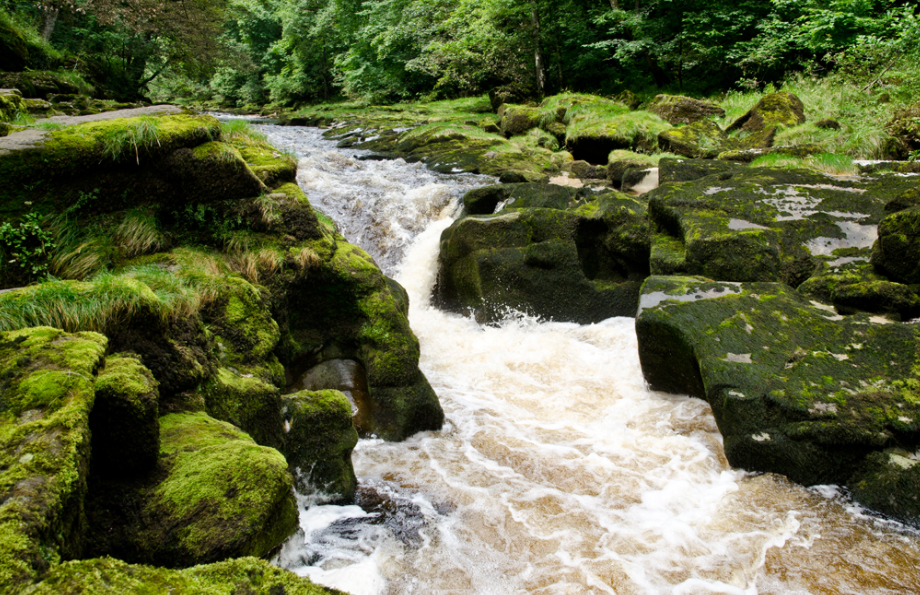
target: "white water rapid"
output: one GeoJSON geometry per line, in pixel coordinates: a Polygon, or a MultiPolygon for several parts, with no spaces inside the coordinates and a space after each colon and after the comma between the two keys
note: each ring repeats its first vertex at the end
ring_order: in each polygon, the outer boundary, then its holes
{"type": "Polygon", "coordinates": [[[428,297],[435,280],[439,233],[449,225],[462,191],[491,180],[469,176],[442,176],[400,161],[358,161],[354,149],[338,150],[315,129],[264,126],[272,144],[295,152],[300,160],[298,180],[316,207],[335,219],[344,235],[370,252],[385,271],[405,286],[411,297],[410,322],[421,343],[421,367],[439,396],[448,418],[443,431],[417,435],[402,443],[362,440],[352,457],[361,486],[358,506],[327,506],[302,497],[301,532],[288,542],[275,562],[315,581],[356,595],[536,593],[550,595],[595,593],[638,594],[758,594],[920,593],[920,539],[915,531],[867,514],[832,486],[806,489],[772,474],[750,474],[729,468],[709,405],[697,399],[648,391],[640,371],[633,320],[620,318],[584,326],[512,316],[499,326],[482,326],[468,318],[431,308],[428,297]]]}

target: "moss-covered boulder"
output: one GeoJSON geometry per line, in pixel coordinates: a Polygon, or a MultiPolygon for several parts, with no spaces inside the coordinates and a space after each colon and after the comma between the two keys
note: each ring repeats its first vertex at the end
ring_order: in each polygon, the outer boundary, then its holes
{"type": "Polygon", "coordinates": [[[336,390],[345,395],[351,406],[353,424],[360,436],[367,437],[372,434],[374,425],[373,421],[374,409],[366,372],[360,362],[350,359],[331,359],[320,363],[312,367],[299,376],[287,389],[288,393],[304,391],[336,390]]]}
{"type": "Polygon", "coordinates": [[[131,593],[158,595],[225,595],[229,593],[253,595],[346,595],[339,591],[318,586],[309,580],[253,557],[246,557],[179,570],[132,564],[106,557],[68,562],[55,566],[45,580],[24,592],[29,595],[120,595],[131,593]]]}
{"type": "Polygon", "coordinates": [[[739,130],[743,132],[754,133],[764,131],[773,127],[790,128],[805,122],[805,106],[797,96],[788,92],[780,92],[766,95],[746,113],[738,119],[728,128],[728,132],[739,130]]]}
{"type": "Polygon", "coordinates": [[[670,129],[661,132],[658,137],[659,149],[692,158],[703,159],[713,159],[723,151],[727,142],[727,136],[715,122],[707,119],[700,119],[689,125],[670,129]]]}
{"type": "Polygon", "coordinates": [[[713,117],[725,117],[725,110],[711,102],[687,97],[661,94],[656,96],[648,107],[648,111],[652,112],[673,125],[688,124],[703,120],[707,120],[713,117]]]}
{"type": "Polygon", "coordinates": [[[52,564],[81,555],[86,524],[83,506],[86,493],[91,451],[90,413],[93,406],[95,375],[103,365],[107,343],[104,337],[95,333],[68,334],[48,327],[38,327],[0,334],[0,501],[0,593],[20,593],[31,583],[41,578],[52,564]]]}
{"type": "Polygon", "coordinates": [[[890,136],[886,146],[886,151],[891,158],[898,159],[907,159],[913,151],[920,149],[920,101],[897,112],[886,125],[885,129],[890,136]]]}
{"type": "Polygon", "coordinates": [[[691,181],[714,175],[730,176],[739,168],[735,164],[705,159],[684,159],[662,158],[659,162],[659,180],[660,184],[691,181]]]}
{"type": "Polygon", "coordinates": [[[351,454],[358,441],[358,435],[352,422],[352,405],[344,394],[336,390],[302,391],[284,396],[285,443],[283,451],[295,479],[295,484],[299,493],[320,492],[336,502],[353,502],[357,485],[357,481],[351,460],[351,454]]]}
{"type": "Polygon", "coordinates": [[[666,184],[649,193],[649,213],[652,229],[651,270],[653,274],[697,274],[725,281],[782,281],[796,287],[811,275],[822,260],[833,261],[841,251],[870,247],[875,239],[876,227],[884,213],[884,205],[911,184],[903,178],[889,177],[859,181],[844,181],[806,170],[787,170],[767,168],[739,168],[680,184],[666,184]]]}
{"type": "Polygon", "coordinates": [[[879,274],[867,261],[866,249],[859,255],[841,257],[827,264],[827,270],[818,272],[797,288],[802,294],[824,302],[833,304],[841,314],[852,314],[856,312],[865,312],[895,315],[903,321],[911,320],[920,314],[920,298],[910,286],[894,282],[879,274]],[[843,265],[835,266],[839,262],[843,265]]]}
{"type": "MultiPolygon", "coordinates": [[[[809,299],[779,283],[722,283],[701,278],[651,277],[643,287],[641,309],[636,324],[642,370],[652,389],[693,395],[709,401],[723,437],[726,456],[732,465],[750,470],[782,473],[805,485],[848,482],[869,454],[893,447],[915,448],[920,438],[920,403],[914,371],[919,362],[917,326],[892,322],[885,318],[864,314],[842,317],[829,306],[809,299]]],[[[894,493],[896,500],[909,495],[894,493]]]]}
{"type": "Polygon", "coordinates": [[[283,184],[295,182],[297,167],[296,160],[289,155],[280,152],[266,142],[254,138],[242,137],[238,139],[232,139],[231,143],[239,150],[243,159],[255,175],[269,188],[274,188],[283,184]]]}
{"type": "Polygon", "coordinates": [[[920,283],[920,206],[897,211],[886,216],[878,226],[878,238],[873,248],[871,263],[894,281],[910,284],[920,283]]]}
{"type": "Polygon", "coordinates": [[[158,384],[148,369],[143,366],[138,357],[126,353],[106,357],[104,370],[98,376],[95,383],[96,400],[90,419],[90,427],[92,431],[92,468],[94,473],[110,476],[134,476],[150,471],[155,467],[159,455],[160,439],[158,416],[158,384]]]}
{"type": "Polygon", "coordinates": [[[459,219],[442,234],[436,299],[441,307],[458,312],[473,311],[481,321],[494,321],[503,318],[511,309],[558,320],[590,322],[614,316],[633,315],[636,307],[636,290],[647,272],[647,232],[644,201],[613,192],[596,195],[561,186],[508,185],[500,191],[509,193],[502,210],[492,216],[470,216],[459,219]]]}
{"type": "Polygon", "coordinates": [[[566,149],[578,160],[583,160],[596,165],[606,165],[611,151],[623,149],[650,151],[657,147],[659,133],[671,127],[668,123],[656,115],[645,111],[630,111],[629,108],[617,102],[599,100],[575,105],[568,110],[566,117],[568,123],[566,137],[566,149]]]}
{"type": "Polygon", "coordinates": [[[241,556],[264,556],[280,545],[297,527],[297,508],[292,489],[293,481],[283,456],[276,450],[260,446],[236,427],[201,413],[167,414],[160,419],[160,472],[131,482],[94,481],[89,506],[90,518],[89,555],[113,555],[130,562],[149,563],[171,567],[184,567],[241,556]]]}
{"type": "Polygon", "coordinates": [[[502,134],[508,137],[520,135],[532,129],[539,127],[541,122],[541,112],[540,108],[512,105],[505,105],[502,110],[501,116],[500,127],[502,134]]]}
{"type": "Polygon", "coordinates": [[[24,114],[28,112],[28,108],[25,101],[18,90],[14,89],[0,89],[0,121],[8,122],[13,120],[20,114],[24,114]]]}

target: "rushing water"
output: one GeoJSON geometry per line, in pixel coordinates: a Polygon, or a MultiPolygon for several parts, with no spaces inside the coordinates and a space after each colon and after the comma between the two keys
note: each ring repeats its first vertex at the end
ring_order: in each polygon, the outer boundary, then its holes
{"type": "Polygon", "coordinates": [[[648,391],[640,372],[633,319],[618,318],[591,325],[544,322],[514,315],[498,326],[481,326],[469,318],[431,308],[428,297],[435,279],[439,235],[450,223],[461,193],[489,178],[439,175],[401,161],[360,161],[355,150],[338,150],[315,129],[264,127],[272,143],[295,152],[300,160],[298,180],[316,207],[333,217],[346,237],[368,250],[388,274],[395,275],[411,295],[410,322],[422,345],[421,366],[439,396],[448,418],[443,431],[417,435],[403,443],[362,440],[353,456],[360,485],[358,506],[329,506],[302,496],[301,532],[287,543],[275,562],[316,581],[357,595],[455,593],[485,594],[678,593],[920,593],[920,539],[915,531],[868,515],[832,486],[805,489],[773,474],[748,474],[729,467],[709,405],[697,399],[648,391]]]}

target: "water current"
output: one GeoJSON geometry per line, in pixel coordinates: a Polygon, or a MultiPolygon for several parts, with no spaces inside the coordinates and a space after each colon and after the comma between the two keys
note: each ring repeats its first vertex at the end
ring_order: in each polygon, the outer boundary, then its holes
{"type": "Polygon", "coordinates": [[[512,313],[498,326],[483,326],[468,317],[441,312],[430,305],[429,294],[435,280],[439,235],[451,222],[464,190],[494,181],[480,176],[434,174],[418,164],[357,159],[361,151],[338,149],[315,129],[265,125],[271,143],[296,154],[299,160],[298,181],[316,207],[334,219],[345,237],[365,248],[385,271],[405,286],[411,297],[410,322],[421,343],[421,367],[438,394],[448,419],[442,431],[421,434],[399,444],[363,439],[352,456],[360,483],[358,506],[325,506],[317,495],[301,496],[301,532],[288,542],[274,562],[323,584],[358,595],[463,593],[616,594],[920,593],[920,538],[914,530],[867,514],[834,485],[806,489],[776,475],[748,473],[729,467],[710,407],[701,400],[649,391],[640,371],[633,319],[617,318],[590,325],[547,322],[512,313]]]}

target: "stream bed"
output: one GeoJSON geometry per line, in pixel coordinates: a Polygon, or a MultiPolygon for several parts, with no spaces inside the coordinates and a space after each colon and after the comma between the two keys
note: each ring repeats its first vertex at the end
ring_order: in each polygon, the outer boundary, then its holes
{"type": "Polygon", "coordinates": [[[457,213],[460,196],[468,189],[495,181],[485,176],[434,174],[420,164],[359,159],[363,152],[337,148],[316,129],[260,125],[272,143],[299,158],[298,181],[315,207],[335,220],[344,236],[368,251],[387,274],[397,279],[410,293],[410,322],[421,343],[421,367],[439,396],[447,418],[443,431],[419,434],[400,444],[362,439],[352,456],[361,487],[356,506],[323,505],[322,494],[300,495],[301,531],[287,542],[274,563],[355,595],[469,593],[763,594],[920,593],[920,533],[866,513],[835,486],[801,487],[778,475],[748,473],[729,467],[709,405],[698,399],[649,391],[640,371],[633,318],[613,318],[591,326],[543,321],[512,311],[500,325],[482,326],[469,317],[441,312],[428,303],[436,277],[439,236],[457,213]]]}

